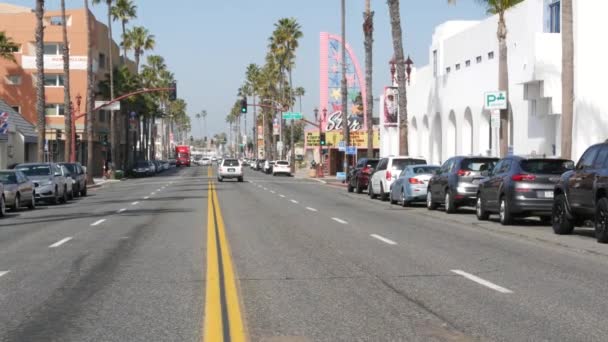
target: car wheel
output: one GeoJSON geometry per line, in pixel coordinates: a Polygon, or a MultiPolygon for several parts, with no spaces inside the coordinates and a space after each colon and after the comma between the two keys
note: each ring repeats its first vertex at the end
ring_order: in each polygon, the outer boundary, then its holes
{"type": "MultiPolygon", "coordinates": [[[[67,192],[67,199],[69,200],[73,200],[74,196],[73,191],[74,190],[67,192]]],[[[67,191],[67,188],[66,189],[67,191]]]]}
{"type": "Polygon", "coordinates": [[[80,193],[79,186],[78,184],[73,192],[73,197],[80,197],[80,193]]]}
{"type": "Polygon", "coordinates": [[[354,188],[351,183],[349,179],[348,183],[347,190],[350,194],[351,193],[354,191],[354,188]]]}
{"type": "Polygon", "coordinates": [[[28,208],[34,210],[32,209],[36,209],[36,203],[35,192],[32,193],[32,198],[29,205],[28,204],[28,208]]]}
{"type": "Polygon", "coordinates": [[[436,210],[437,208],[437,203],[432,201],[432,195],[430,189],[427,192],[427,201],[426,199],[427,205],[427,209],[430,210],[436,210]]]}
{"type": "Polygon", "coordinates": [[[596,206],[595,217],[595,232],[596,238],[599,243],[608,243],[608,198],[603,197],[599,199],[596,206]]]}
{"type": "Polygon", "coordinates": [[[480,194],[477,195],[476,208],[476,213],[477,219],[481,221],[485,221],[489,219],[489,213],[485,210],[483,202],[480,196],[480,194]]]}
{"type": "Polygon", "coordinates": [[[59,188],[55,187],[54,195],[52,199],[51,198],[51,203],[55,205],[59,204],[59,196],[58,189],[59,188]]]}
{"type": "Polygon", "coordinates": [[[392,193],[392,188],[391,191],[389,193],[389,200],[391,205],[397,204],[397,200],[394,199],[392,193]]]}
{"type": "Polygon", "coordinates": [[[406,201],[406,196],[405,189],[402,189],[401,196],[401,203],[402,207],[406,207],[410,205],[409,204],[407,200],[406,201]]]}
{"type": "Polygon", "coordinates": [[[513,215],[510,210],[510,206],[508,201],[504,195],[500,198],[499,207],[499,215],[500,223],[503,225],[511,225],[513,220],[513,215]]]}
{"type": "Polygon", "coordinates": [[[19,211],[21,209],[20,200],[20,195],[18,192],[15,196],[15,200],[13,210],[15,211],[19,211]]]}
{"type": "Polygon", "coordinates": [[[83,190],[81,190],[80,195],[83,197],[87,196],[87,190],[86,183],[83,190]]]}
{"type": "Polygon", "coordinates": [[[386,201],[388,199],[388,195],[385,193],[382,182],[380,185],[380,200],[382,201],[386,201]]]}
{"type": "Polygon", "coordinates": [[[574,228],[574,220],[569,219],[567,215],[566,199],[564,194],[560,194],[555,197],[553,204],[552,213],[552,226],[554,233],[560,235],[564,235],[571,234],[574,228]]]}
{"type": "Polygon", "coordinates": [[[368,186],[368,194],[371,199],[375,199],[376,197],[376,196],[373,191],[373,187],[371,181],[370,182],[368,186]]]}
{"type": "Polygon", "coordinates": [[[359,195],[360,194],[363,192],[363,188],[360,186],[359,181],[357,178],[356,183],[356,191],[359,195]]]}
{"type": "Polygon", "coordinates": [[[4,195],[0,195],[0,217],[1,217],[5,216],[6,212],[5,202],[5,198],[4,195]]]}
{"type": "Polygon", "coordinates": [[[456,208],[455,206],[453,197],[450,190],[446,190],[445,197],[445,212],[449,214],[455,213],[456,212],[456,208]]]}
{"type": "Polygon", "coordinates": [[[221,177],[219,177],[217,178],[219,182],[223,182],[223,178],[221,177]]]}
{"type": "Polygon", "coordinates": [[[63,192],[62,199],[61,197],[61,202],[65,204],[66,203],[68,202],[68,198],[67,187],[64,187],[63,192]]]}
{"type": "Polygon", "coordinates": [[[243,182],[244,181],[243,177],[239,177],[238,180],[238,182],[243,182]]]}

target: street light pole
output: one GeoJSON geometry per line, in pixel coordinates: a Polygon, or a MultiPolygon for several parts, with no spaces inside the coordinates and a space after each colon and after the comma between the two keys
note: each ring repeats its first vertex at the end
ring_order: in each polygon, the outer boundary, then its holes
{"type": "MultiPolygon", "coordinates": [[[[341,0],[341,14],[342,46],[341,56],[342,60],[342,77],[341,88],[342,104],[342,108],[343,139],[345,146],[349,146],[350,142],[349,141],[348,107],[348,94],[347,90],[346,67],[346,43],[345,20],[345,0],[341,0]]],[[[343,161],[343,171],[348,174],[348,157],[345,150],[343,161]]]]}

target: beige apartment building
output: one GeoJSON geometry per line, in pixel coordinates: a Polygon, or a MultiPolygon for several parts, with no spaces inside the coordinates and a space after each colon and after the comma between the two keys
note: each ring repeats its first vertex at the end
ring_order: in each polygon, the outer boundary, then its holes
{"type": "MultiPolygon", "coordinates": [[[[19,50],[15,53],[16,63],[0,59],[0,98],[30,122],[36,124],[36,74],[35,37],[36,17],[32,8],[0,3],[0,31],[4,31],[6,35],[19,45],[19,50]]],[[[44,41],[44,53],[46,113],[46,133],[53,160],[63,160],[63,148],[66,137],[64,131],[64,116],[69,112],[64,106],[64,99],[62,19],[60,11],[46,11],[44,17],[45,26],[44,41]],[[59,129],[62,133],[58,138],[56,134],[59,129]]],[[[70,51],[70,93],[75,107],[77,95],[82,96],[81,111],[86,111],[87,55],[88,39],[86,25],[86,12],[84,8],[66,10],[67,31],[70,51]]],[[[95,76],[95,84],[106,78],[109,72],[109,53],[107,33],[107,27],[93,16],[91,25],[93,40],[93,68],[95,76]]],[[[92,171],[95,176],[101,174],[103,162],[109,153],[102,142],[106,140],[109,133],[109,112],[100,111],[95,114],[94,137],[95,143],[95,153],[99,155],[98,163],[92,171]]],[[[112,52],[114,65],[120,65],[121,61],[119,46],[113,41],[112,52]]],[[[84,117],[76,121],[76,133],[79,138],[84,138],[85,122],[84,117]]],[[[78,144],[77,158],[80,162],[85,160],[85,144],[78,144]]],[[[134,68],[133,62],[128,61],[130,67],[134,68]]]]}

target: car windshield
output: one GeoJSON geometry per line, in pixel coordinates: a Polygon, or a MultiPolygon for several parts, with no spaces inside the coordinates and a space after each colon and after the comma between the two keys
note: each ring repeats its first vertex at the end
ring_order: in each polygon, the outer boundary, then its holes
{"type": "Polygon", "coordinates": [[[415,174],[430,174],[432,173],[440,167],[436,166],[422,166],[420,167],[416,167],[412,168],[412,172],[415,174]]]}
{"type": "Polygon", "coordinates": [[[277,161],[276,164],[279,165],[288,165],[290,164],[286,161],[277,161]]]}
{"type": "Polygon", "coordinates": [[[468,171],[479,171],[492,170],[497,162],[497,159],[479,158],[475,159],[464,159],[461,164],[461,168],[460,169],[468,171]]]}
{"type": "Polygon", "coordinates": [[[545,174],[561,174],[567,171],[574,169],[574,162],[570,160],[566,160],[558,159],[555,160],[551,159],[530,159],[528,160],[523,160],[520,165],[523,171],[530,173],[545,174]]]}
{"type": "Polygon", "coordinates": [[[223,161],[223,166],[239,166],[239,161],[235,159],[227,159],[223,161]]]}
{"type": "Polygon", "coordinates": [[[0,183],[5,184],[16,184],[17,182],[16,174],[13,172],[0,172],[0,183]]]}
{"type": "Polygon", "coordinates": [[[21,165],[23,166],[18,166],[17,169],[21,171],[28,176],[50,176],[51,174],[51,169],[49,165],[21,165]]]}
{"type": "Polygon", "coordinates": [[[138,162],[137,162],[136,166],[139,167],[148,167],[149,165],[147,161],[140,161],[138,162]]]}
{"type": "Polygon", "coordinates": [[[74,164],[61,164],[64,166],[68,169],[70,173],[75,174],[76,172],[76,165],[74,164]]]}
{"type": "Polygon", "coordinates": [[[402,170],[407,166],[411,165],[426,164],[426,161],[421,159],[403,158],[405,159],[393,159],[392,165],[392,169],[401,170],[402,170]]]}

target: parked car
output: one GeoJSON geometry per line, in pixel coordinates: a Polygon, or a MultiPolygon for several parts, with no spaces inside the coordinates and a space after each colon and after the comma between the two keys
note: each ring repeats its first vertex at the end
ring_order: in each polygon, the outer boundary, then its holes
{"type": "Polygon", "coordinates": [[[551,223],[551,215],[554,193],[554,188],[563,173],[574,168],[574,162],[565,159],[531,158],[512,156],[500,160],[492,170],[488,172],[488,177],[480,181],[476,203],[476,215],[479,220],[487,220],[490,214],[499,214],[500,223],[504,225],[511,224],[516,217],[539,216],[542,222],[551,223]]]}
{"type": "Polygon", "coordinates": [[[70,177],[73,179],[74,183],[72,188],[73,196],[77,197],[80,196],[86,196],[87,194],[86,172],[86,168],[76,161],[75,163],[58,163],[67,168],[70,173],[70,177]]]}
{"type": "Polygon", "coordinates": [[[72,175],[68,168],[61,164],[58,164],[65,179],[67,190],[67,194],[68,200],[73,200],[74,196],[74,192],[75,182],[74,178],[72,178],[72,175]]]}
{"type": "Polygon", "coordinates": [[[174,159],[169,159],[169,164],[170,168],[176,167],[176,160],[174,159]]]}
{"type": "Polygon", "coordinates": [[[475,205],[476,201],[479,184],[484,177],[481,172],[493,169],[499,158],[484,157],[456,156],[449,159],[438,169],[429,182],[427,192],[427,207],[430,211],[436,209],[439,204],[444,204],[446,213],[454,213],[459,206],[475,205]]]}
{"type": "Polygon", "coordinates": [[[272,175],[275,176],[282,174],[289,176],[291,175],[291,167],[289,161],[285,160],[278,160],[274,162],[272,169],[272,175]]]}
{"type": "Polygon", "coordinates": [[[400,202],[403,207],[405,207],[414,202],[425,202],[426,199],[428,183],[434,172],[440,168],[440,166],[434,165],[411,165],[406,167],[392,184],[389,198],[390,204],[396,204],[400,202]]]}
{"type": "Polygon", "coordinates": [[[4,187],[2,183],[0,181],[0,217],[2,217],[5,215],[6,211],[6,205],[4,191],[3,192],[4,187]]]}
{"type": "Polygon", "coordinates": [[[263,172],[267,174],[271,174],[272,172],[275,161],[266,160],[264,164],[263,171],[263,172]]]}
{"type": "Polygon", "coordinates": [[[591,146],[583,153],[574,170],[564,173],[555,188],[552,212],[552,224],[555,234],[570,234],[575,227],[584,225],[587,220],[594,221],[596,240],[601,243],[608,243],[608,142],[591,146]]]}
{"type": "Polygon", "coordinates": [[[152,176],[155,172],[153,166],[153,165],[150,161],[146,160],[142,160],[137,162],[134,164],[132,171],[135,177],[148,176],[152,176]]]}
{"type": "Polygon", "coordinates": [[[256,165],[255,170],[262,171],[266,161],[265,159],[258,159],[256,163],[256,165]]]}
{"type": "Polygon", "coordinates": [[[36,200],[41,200],[49,202],[53,204],[63,203],[67,203],[68,199],[68,192],[72,189],[68,189],[68,185],[64,171],[61,166],[55,163],[26,163],[17,165],[16,169],[22,172],[34,183],[36,200]]]}
{"type": "Polygon", "coordinates": [[[368,188],[369,179],[374,169],[377,165],[379,163],[379,159],[360,158],[355,167],[351,169],[347,175],[347,179],[346,179],[348,186],[347,188],[348,192],[353,192],[355,189],[359,194],[363,192],[363,190],[368,188]]]}
{"type": "Polygon", "coordinates": [[[35,209],[36,205],[35,200],[35,191],[33,182],[19,170],[0,170],[0,182],[3,186],[4,207],[9,207],[16,211],[20,210],[23,205],[27,205],[29,209],[35,209]]]}
{"type": "Polygon", "coordinates": [[[243,182],[244,177],[243,176],[243,170],[241,165],[238,159],[227,158],[223,160],[222,164],[218,167],[218,181],[221,182],[225,179],[236,178],[239,182],[243,182]]]}
{"type": "Polygon", "coordinates": [[[426,160],[420,158],[416,158],[405,156],[390,156],[381,159],[373,173],[369,182],[368,191],[370,198],[374,198],[379,195],[382,200],[387,200],[388,198],[393,181],[397,179],[402,170],[409,165],[422,165],[427,164],[426,160]]]}

